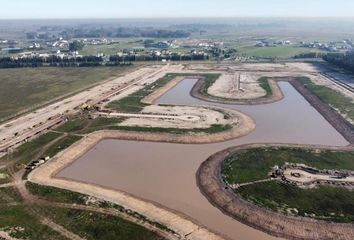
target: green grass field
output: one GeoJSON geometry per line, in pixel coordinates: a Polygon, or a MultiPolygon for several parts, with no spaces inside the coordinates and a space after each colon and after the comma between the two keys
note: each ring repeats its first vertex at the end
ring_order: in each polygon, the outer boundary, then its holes
{"type": "Polygon", "coordinates": [[[52,157],[62,150],[67,148],[73,144],[78,141],[82,138],[81,136],[73,135],[69,135],[65,137],[56,142],[52,145],[44,152],[43,156],[47,156],[52,157]]]}
{"type": "Polygon", "coordinates": [[[70,191],[63,189],[47,186],[44,186],[36,184],[31,182],[27,182],[26,187],[30,193],[43,199],[50,201],[54,201],[62,203],[66,203],[85,204],[87,196],[82,194],[70,191]]]}
{"type": "Polygon", "coordinates": [[[273,210],[285,212],[287,208],[295,208],[299,211],[298,215],[303,216],[315,214],[314,218],[337,222],[354,222],[354,192],[345,189],[327,186],[323,186],[313,189],[302,189],[295,186],[292,186],[277,182],[268,182],[266,183],[261,183],[242,187],[237,190],[244,198],[259,205],[273,210]]]}
{"type": "Polygon", "coordinates": [[[309,78],[305,77],[300,77],[302,78],[296,78],[300,81],[314,94],[319,97],[322,101],[328,104],[336,109],[341,113],[347,116],[353,121],[354,121],[354,104],[351,98],[348,97],[339,92],[325,86],[322,86],[314,84],[309,78]]]}
{"type": "Polygon", "coordinates": [[[52,208],[42,208],[42,211],[52,217],[56,223],[61,225],[85,239],[92,240],[160,240],[165,238],[160,237],[154,233],[134,223],[125,220],[121,218],[87,211],[66,209],[52,208]]]}
{"type": "Polygon", "coordinates": [[[222,171],[228,183],[241,183],[254,181],[268,178],[268,174],[271,170],[272,167],[276,165],[281,166],[286,162],[297,163],[303,163],[321,169],[339,169],[354,170],[354,152],[321,151],[320,153],[316,153],[315,151],[297,148],[256,148],[258,149],[245,150],[231,156],[226,159],[223,165],[222,171]]]}
{"type": "Polygon", "coordinates": [[[15,161],[19,164],[26,164],[30,162],[36,155],[38,155],[43,147],[61,136],[63,134],[53,132],[49,132],[31,141],[23,144],[19,147],[12,153],[8,156],[4,157],[0,160],[5,161],[5,159],[9,159],[13,161],[15,161]]]}
{"type": "MultiPolygon", "coordinates": [[[[274,210],[285,212],[287,208],[295,208],[299,210],[299,215],[314,214],[316,218],[339,222],[350,222],[354,221],[354,192],[343,188],[322,186],[314,189],[301,189],[296,186],[292,186],[279,182],[268,182],[266,183],[259,183],[238,188],[235,191],[250,201],[261,206],[274,210]]],[[[256,149],[244,150],[227,158],[222,167],[222,175],[225,181],[231,184],[250,182],[269,178],[268,174],[275,165],[282,166],[285,162],[296,163],[303,163],[321,169],[339,169],[354,170],[354,152],[342,152],[325,150],[321,151],[310,150],[295,148],[258,148],[256,149]]]]}
{"type": "Polygon", "coordinates": [[[11,188],[4,188],[0,190],[0,229],[7,232],[11,232],[10,236],[18,239],[53,240],[66,240],[66,238],[62,236],[48,227],[40,223],[39,219],[36,218],[27,207],[26,205],[22,204],[22,200],[18,193],[15,189],[11,188]]]}
{"type": "MultiPolygon", "coordinates": [[[[25,204],[17,191],[12,188],[2,188],[0,191],[0,229],[10,233],[10,236],[19,239],[47,240],[64,240],[65,238],[45,225],[41,224],[39,220],[33,211],[39,212],[43,215],[45,215],[57,223],[63,226],[70,231],[81,236],[86,239],[100,239],[104,240],[127,239],[142,239],[151,240],[164,239],[143,227],[119,217],[112,216],[81,210],[73,210],[62,208],[58,208],[38,206],[29,207],[25,204]]],[[[47,200],[54,202],[72,203],[86,205],[87,196],[69,191],[51,187],[42,186],[27,182],[26,186],[31,193],[47,200]]],[[[151,221],[140,215],[136,215],[133,211],[128,211],[123,208],[110,203],[104,202],[108,206],[100,206],[115,208],[120,211],[127,211],[133,216],[142,221],[147,222],[166,231],[169,229],[155,222],[151,221]]]]}
{"type": "Polygon", "coordinates": [[[143,49],[144,48],[144,44],[140,42],[136,42],[139,40],[137,39],[132,39],[131,41],[124,39],[119,41],[119,43],[110,44],[98,45],[86,45],[80,52],[81,55],[96,55],[102,53],[106,55],[114,55],[121,51],[125,49],[141,48],[143,49]]]}
{"type": "Polygon", "coordinates": [[[93,85],[111,77],[119,75],[127,67],[106,67],[84,68],[51,68],[41,67],[43,68],[0,69],[0,120],[8,117],[19,112],[42,104],[51,101],[64,95],[70,94],[93,85]]]}
{"type": "Polygon", "coordinates": [[[296,55],[303,53],[320,52],[325,52],[320,50],[314,49],[305,48],[296,46],[285,46],[263,47],[258,47],[251,46],[247,47],[243,47],[238,49],[238,55],[245,55],[250,57],[267,58],[277,58],[282,59],[291,58],[295,56],[296,55]]]}

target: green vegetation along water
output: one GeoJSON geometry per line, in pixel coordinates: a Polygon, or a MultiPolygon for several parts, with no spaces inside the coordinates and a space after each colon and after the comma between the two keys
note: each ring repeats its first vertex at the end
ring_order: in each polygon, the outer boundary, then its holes
{"type": "MultiPolygon", "coordinates": [[[[258,183],[238,188],[234,191],[251,202],[270,209],[283,212],[290,208],[296,208],[299,212],[299,216],[311,216],[316,218],[338,222],[354,222],[354,192],[347,189],[329,186],[322,186],[312,189],[302,189],[295,186],[273,181],[274,182],[258,183]]],[[[354,152],[346,152],[326,150],[312,150],[297,148],[260,148],[244,150],[232,155],[225,160],[222,167],[222,175],[225,181],[232,184],[251,182],[269,178],[268,174],[275,165],[282,166],[285,162],[296,163],[301,163],[321,169],[337,169],[354,170],[354,152]]]]}

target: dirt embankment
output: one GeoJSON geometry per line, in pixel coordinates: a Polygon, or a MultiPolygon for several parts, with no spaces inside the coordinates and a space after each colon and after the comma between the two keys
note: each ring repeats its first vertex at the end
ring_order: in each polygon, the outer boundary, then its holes
{"type": "Polygon", "coordinates": [[[191,95],[196,98],[204,101],[220,103],[227,104],[250,105],[264,104],[276,102],[282,99],[283,99],[284,96],[278,85],[276,80],[272,79],[269,79],[269,84],[272,91],[272,95],[269,97],[265,97],[250,99],[227,99],[209,95],[205,95],[201,93],[201,90],[204,84],[204,79],[202,78],[201,77],[193,87],[191,91],[191,95]]]}
{"type": "Polygon", "coordinates": [[[349,143],[354,144],[354,126],[340,115],[339,113],[330,106],[322,101],[321,99],[313,94],[300,82],[294,79],[290,79],[289,81],[292,86],[315,108],[337,131],[342,134],[342,135],[349,143]]]}
{"type": "Polygon", "coordinates": [[[154,101],[162,96],[168,91],[177,85],[187,77],[180,76],[173,79],[163,86],[159,88],[155,91],[147,96],[141,100],[142,103],[149,104],[154,104],[154,101]]]}
{"type": "Polygon", "coordinates": [[[201,191],[212,204],[228,215],[243,223],[272,235],[289,239],[300,240],[320,240],[324,239],[343,240],[350,240],[354,239],[354,224],[333,223],[302,217],[293,217],[274,212],[257,206],[245,200],[240,196],[232,191],[223,181],[221,175],[221,167],[223,162],[229,155],[241,150],[262,147],[273,147],[277,146],[288,147],[296,147],[315,148],[339,150],[350,151],[354,150],[352,147],[344,147],[340,148],[321,146],[289,145],[285,144],[251,144],[230,148],[217,153],[213,155],[203,162],[197,172],[197,183],[201,191]]]}
{"type": "Polygon", "coordinates": [[[235,112],[238,122],[236,126],[230,130],[213,134],[180,134],[158,133],[149,133],[103,130],[92,133],[82,139],[69,148],[64,150],[55,156],[52,160],[33,171],[28,175],[28,180],[38,184],[57,187],[85,194],[116,203],[130,209],[138,212],[150,219],[158,222],[172,229],[185,239],[196,240],[202,240],[206,239],[215,240],[223,239],[223,238],[194,222],[184,215],[165,208],[162,206],[142,200],[123,192],[81,182],[72,181],[68,179],[56,178],[56,174],[94,147],[98,142],[104,139],[120,139],[142,141],[167,142],[178,143],[194,143],[196,144],[218,142],[223,141],[246,135],[255,128],[255,124],[253,120],[244,114],[235,112]]]}

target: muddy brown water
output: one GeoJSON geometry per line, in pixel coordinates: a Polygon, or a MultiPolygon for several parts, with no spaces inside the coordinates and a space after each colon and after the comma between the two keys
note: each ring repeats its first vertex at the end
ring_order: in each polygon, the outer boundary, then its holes
{"type": "Polygon", "coordinates": [[[285,96],[283,100],[271,104],[252,106],[213,104],[201,101],[192,97],[188,94],[197,80],[184,80],[155,102],[157,103],[193,105],[191,104],[213,105],[222,106],[238,110],[252,117],[256,122],[256,130],[244,137],[222,143],[195,145],[143,142],[119,140],[103,140],[87,153],[72,164],[60,172],[57,176],[99,185],[127,192],[137,197],[157,203],[186,215],[214,231],[236,240],[260,240],[275,239],[274,237],[245,225],[225,215],[219,210],[210,204],[197,187],[195,174],[201,163],[214,153],[231,146],[250,143],[283,143],[316,144],[343,146],[349,144],[288,82],[279,82],[280,86],[285,96]]]}

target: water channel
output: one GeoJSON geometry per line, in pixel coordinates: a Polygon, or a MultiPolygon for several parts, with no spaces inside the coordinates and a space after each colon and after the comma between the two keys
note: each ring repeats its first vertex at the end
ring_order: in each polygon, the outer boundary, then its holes
{"type": "Polygon", "coordinates": [[[191,97],[189,93],[196,81],[192,79],[186,79],[157,100],[156,103],[192,105],[214,105],[238,110],[253,118],[256,123],[256,129],[247,136],[237,139],[220,143],[197,145],[143,142],[119,140],[103,140],[87,153],[72,164],[60,172],[57,176],[99,185],[127,192],[137,197],[151,201],[184,214],[212,230],[236,240],[266,240],[275,238],[245,225],[225,215],[219,210],[210,204],[197,187],[195,174],[201,163],[214,153],[228,147],[250,143],[284,143],[317,144],[343,146],[349,144],[288,82],[280,82],[279,84],[285,96],[283,100],[271,104],[247,106],[243,105],[233,105],[209,103],[191,97]]]}

